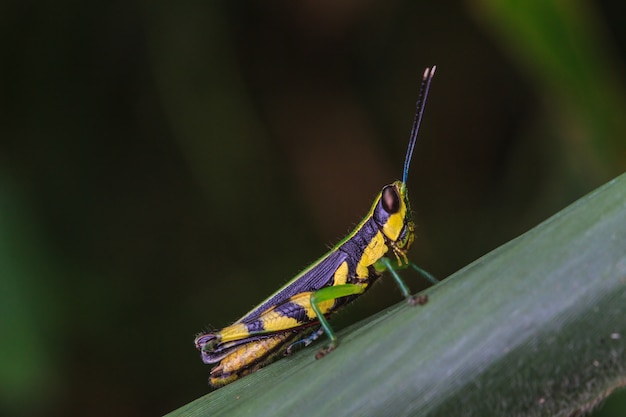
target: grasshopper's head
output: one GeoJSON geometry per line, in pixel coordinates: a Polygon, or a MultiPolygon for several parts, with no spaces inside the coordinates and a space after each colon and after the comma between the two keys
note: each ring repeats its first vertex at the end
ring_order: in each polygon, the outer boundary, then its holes
{"type": "Polygon", "coordinates": [[[400,181],[397,181],[384,187],[380,193],[373,209],[373,218],[386,238],[391,242],[393,247],[404,252],[408,250],[414,239],[414,232],[415,226],[412,220],[410,204],[406,184],[400,181]]]}
{"type": "Polygon", "coordinates": [[[415,226],[412,220],[410,206],[406,184],[413,152],[417,138],[422,117],[431,82],[434,75],[436,66],[424,70],[419,96],[416,105],[416,110],[408,146],[405,158],[402,181],[397,181],[384,187],[377,199],[372,210],[373,218],[388,241],[389,245],[398,259],[406,261],[406,252],[410,247],[414,239],[414,232],[415,226]]]}

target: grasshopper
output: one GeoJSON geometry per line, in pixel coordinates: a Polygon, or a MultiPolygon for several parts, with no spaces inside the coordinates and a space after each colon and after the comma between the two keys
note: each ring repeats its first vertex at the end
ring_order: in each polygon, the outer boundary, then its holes
{"type": "Polygon", "coordinates": [[[407,301],[413,305],[425,302],[425,297],[414,296],[396,271],[410,267],[418,271],[432,282],[437,282],[434,278],[407,259],[407,252],[414,239],[415,225],[412,220],[410,205],[406,183],[413,153],[429,89],[436,67],[432,66],[424,72],[408,147],[405,158],[402,181],[397,181],[385,186],[376,198],[369,212],[353,231],[327,253],[246,314],[233,324],[219,331],[201,334],[195,338],[195,346],[200,351],[203,362],[207,364],[218,364],[210,371],[210,384],[216,387],[225,385],[257,370],[282,356],[291,352],[295,346],[308,345],[325,333],[330,340],[329,344],[317,352],[316,359],[322,357],[337,347],[338,341],[327,319],[330,315],[362,294],[386,271],[390,272],[407,301]],[[387,255],[393,255],[395,262],[387,255]]]}

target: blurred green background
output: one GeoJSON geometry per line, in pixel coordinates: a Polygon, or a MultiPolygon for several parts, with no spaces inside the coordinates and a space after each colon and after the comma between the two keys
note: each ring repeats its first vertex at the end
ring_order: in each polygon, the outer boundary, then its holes
{"type": "MultiPolygon", "coordinates": [[[[60,2],[3,2],[0,11],[0,414],[15,416],[151,416],[164,414],[208,392],[208,371],[192,344],[196,332],[229,324],[343,237],[364,215],[381,186],[399,178],[422,71],[427,65],[438,64],[409,181],[418,230],[411,258],[441,279],[506,241],[512,239],[626,169],[625,11],[622,0],[582,1],[289,1],[60,2]]],[[[384,282],[335,320],[340,327],[401,300],[394,283],[384,282]]],[[[626,405],[623,394],[613,397],[597,416],[624,416],[626,405]]],[[[427,284],[412,275],[408,280],[415,291],[427,284]]]]}

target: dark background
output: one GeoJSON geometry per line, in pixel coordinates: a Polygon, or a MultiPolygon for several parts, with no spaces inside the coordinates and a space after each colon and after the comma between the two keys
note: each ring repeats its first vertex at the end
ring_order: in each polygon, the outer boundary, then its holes
{"type": "MultiPolygon", "coordinates": [[[[408,183],[418,228],[411,259],[441,279],[525,231],[626,169],[625,22],[622,1],[368,1],[123,1],[89,2],[61,0],[54,2],[4,2],[0,12],[0,414],[16,416],[151,416],[164,414],[208,392],[208,367],[202,364],[192,344],[196,331],[228,325],[338,241],[361,219],[382,186],[400,177],[421,74],[427,65],[438,65],[408,183]]],[[[401,300],[392,283],[384,282],[336,320],[338,328],[401,300]]],[[[625,400],[614,397],[598,416],[623,416],[625,400]]],[[[416,291],[426,282],[408,273],[407,280],[416,291]]]]}

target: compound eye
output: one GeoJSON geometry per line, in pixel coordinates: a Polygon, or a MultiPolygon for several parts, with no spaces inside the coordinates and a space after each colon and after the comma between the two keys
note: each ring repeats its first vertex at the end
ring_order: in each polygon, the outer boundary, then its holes
{"type": "Polygon", "coordinates": [[[381,197],[383,209],[389,214],[393,214],[398,212],[400,208],[400,197],[396,189],[393,185],[389,185],[384,188],[382,192],[382,197],[381,197]]]}

